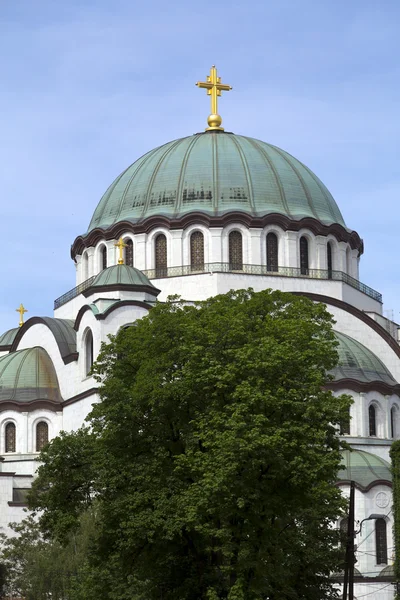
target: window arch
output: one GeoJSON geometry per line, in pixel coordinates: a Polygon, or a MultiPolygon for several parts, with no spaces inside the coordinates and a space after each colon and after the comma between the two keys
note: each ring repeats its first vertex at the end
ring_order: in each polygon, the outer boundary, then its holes
{"type": "Polygon", "coordinates": [[[107,267],[107,249],[105,245],[102,245],[100,249],[100,270],[105,270],[107,267]]]}
{"type": "Polygon", "coordinates": [[[6,453],[11,452],[16,452],[16,427],[14,423],[10,422],[6,424],[5,429],[5,451],[6,453]]]}
{"type": "Polygon", "coordinates": [[[397,436],[397,426],[396,428],[397,422],[397,408],[396,406],[392,406],[390,413],[390,432],[391,438],[395,439],[397,436]]]}
{"type": "Polygon", "coordinates": [[[375,531],[376,553],[376,560],[377,564],[387,564],[387,530],[386,523],[385,519],[381,518],[375,521],[375,531]]]}
{"type": "Polygon", "coordinates": [[[125,245],[126,243],[125,252],[125,264],[133,267],[134,263],[133,262],[133,241],[129,238],[128,238],[124,240],[125,245]]]}
{"type": "Polygon", "coordinates": [[[94,362],[93,341],[93,336],[92,332],[89,328],[86,334],[84,346],[85,350],[85,375],[89,375],[94,362]]]}
{"type": "Polygon", "coordinates": [[[40,421],[36,426],[36,452],[40,452],[44,446],[48,443],[49,438],[48,431],[48,424],[44,421],[40,421]]]}
{"type": "Polygon", "coordinates": [[[155,263],[156,277],[167,277],[167,240],[165,234],[158,234],[155,239],[155,263]]]}
{"type": "Polygon", "coordinates": [[[242,236],[241,232],[236,230],[229,233],[229,270],[243,270],[243,245],[242,236]]]}
{"type": "Polygon", "coordinates": [[[267,265],[267,271],[278,272],[278,238],[276,234],[272,232],[267,234],[266,241],[267,265]]]}
{"type": "Polygon", "coordinates": [[[89,277],[89,263],[88,254],[89,253],[85,252],[82,257],[82,277],[83,281],[86,281],[89,277]]]}
{"type": "Polygon", "coordinates": [[[204,237],[203,233],[199,231],[196,231],[191,234],[190,239],[190,263],[192,271],[204,271],[204,237]]]}
{"type": "Polygon", "coordinates": [[[350,423],[351,419],[350,412],[350,408],[349,406],[348,412],[344,421],[340,423],[340,435],[350,435],[350,423]]]}
{"type": "Polygon", "coordinates": [[[333,261],[333,256],[332,243],[328,241],[327,248],[327,265],[328,275],[328,279],[332,279],[333,261]]]}
{"type": "Polygon", "coordinates": [[[376,436],[376,430],[377,432],[376,423],[376,410],[375,406],[371,404],[369,407],[368,411],[369,425],[369,436],[376,436]]]}
{"type": "Polygon", "coordinates": [[[303,235],[300,239],[300,271],[302,275],[308,275],[309,273],[309,246],[307,238],[303,235]]]}
{"type": "Polygon", "coordinates": [[[351,258],[352,260],[351,252],[349,247],[347,247],[346,254],[346,266],[347,274],[350,275],[352,274],[351,264],[352,262],[351,258]]]}

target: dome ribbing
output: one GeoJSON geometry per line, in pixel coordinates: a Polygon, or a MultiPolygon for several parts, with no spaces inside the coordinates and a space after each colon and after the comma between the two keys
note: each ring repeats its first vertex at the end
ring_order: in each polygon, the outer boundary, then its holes
{"type": "Polygon", "coordinates": [[[336,203],[329,191],[313,172],[291,155],[275,146],[249,137],[219,132],[207,132],[170,142],[145,154],[123,172],[110,186],[100,201],[93,215],[88,231],[98,227],[105,229],[120,221],[140,222],[153,215],[160,215],[175,219],[192,212],[201,212],[211,216],[219,216],[234,211],[241,211],[256,217],[274,213],[282,214],[294,220],[310,217],[326,225],[339,224],[345,227],[344,220],[336,203]]]}

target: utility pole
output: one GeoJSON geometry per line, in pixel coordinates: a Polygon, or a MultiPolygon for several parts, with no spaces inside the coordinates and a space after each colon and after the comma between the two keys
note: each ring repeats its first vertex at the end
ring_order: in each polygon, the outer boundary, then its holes
{"type": "Polygon", "coordinates": [[[343,600],[347,600],[347,589],[349,586],[349,600],[354,600],[354,562],[355,558],[354,547],[354,528],[355,506],[354,507],[355,499],[355,486],[354,481],[350,481],[350,494],[349,511],[347,529],[346,547],[343,592],[343,600]]]}

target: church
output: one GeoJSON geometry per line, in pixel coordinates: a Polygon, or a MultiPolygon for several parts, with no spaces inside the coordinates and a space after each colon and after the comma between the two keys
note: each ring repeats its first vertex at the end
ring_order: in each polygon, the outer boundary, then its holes
{"type": "MultiPolygon", "coordinates": [[[[348,421],[338,433],[351,445],[353,452],[345,451],[337,484],[348,497],[351,481],[355,482],[355,520],[365,521],[356,541],[355,597],[369,596],[369,600],[393,599],[393,534],[392,489],[389,452],[392,441],[400,437],[400,350],[397,324],[383,316],[381,294],[359,280],[359,264],[364,250],[360,235],[345,223],[337,203],[320,179],[305,165],[285,151],[266,142],[225,131],[218,113],[218,97],[229,90],[212,66],[206,81],[197,83],[211,98],[211,111],[205,131],[166,143],[137,159],[112,182],[95,209],[87,231],[78,235],[71,245],[71,257],[76,267],[76,285],[54,301],[54,316],[34,316],[24,321],[24,307],[20,305],[20,326],[0,334],[0,533],[10,533],[9,523],[23,519],[26,495],[38,466],[35,460],[42,447],[60,432],[79,429],[98,397],[97,384],[90,372],[101,345],[110,336],[149,313],[154,303],[176,293],[188,302],[200,300],[235,289],[252,288],[257,291],[269,288],[305,295],[314,301],[325,303],[334,318],[340,360],[329,386],[335,394],[349,393],[353,399],[348,421]]],[[[345,520],[336,526],[346,528],[345,520]]]]}

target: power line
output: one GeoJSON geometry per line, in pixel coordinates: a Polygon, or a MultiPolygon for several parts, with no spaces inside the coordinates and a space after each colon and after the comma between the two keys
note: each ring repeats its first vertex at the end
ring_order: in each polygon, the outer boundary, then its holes
{"type": "Polygon", "coordinates": [[[358,600],[361,598],[363,598],[372,594],[375,594],[383,590],[392,585],[390,582],[389,584],[388,584],[384,586],[379,589],[373,591],[366,594],[355,596],[356,600],[358,600]]]}

